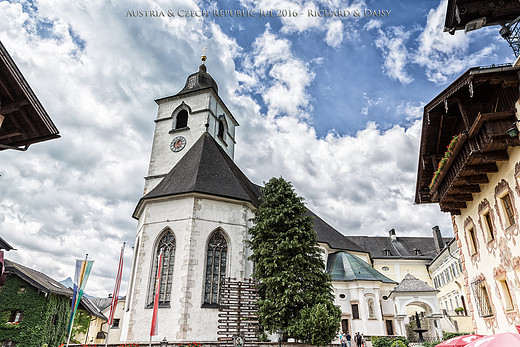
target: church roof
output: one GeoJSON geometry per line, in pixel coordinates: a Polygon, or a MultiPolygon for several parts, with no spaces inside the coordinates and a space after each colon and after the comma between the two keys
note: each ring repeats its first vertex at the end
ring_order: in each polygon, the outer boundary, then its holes
{"type": "Polygon", "coordinates": [[[187,79],[184,88],[178,93],[175,95],[180,95],[195,91],[204,89],[208,88],[212,88],[218,95],[218,86],[216,82],[208,72],[207,74],[206,66],[203,64],[201,64],[198,71],[190,75],[187,79]]]}
{"type": "Polygon", "coordinates": [[[327,264],[327,272],[330,273],[333,281],[354,281],[358,280],[373,281],[379,281],[385,283],[397,284],[397,283],[379,272],[370,265],[358,257],[347,252],[337,252],[335,253],[329,254],[327,264]]]}
{"type": "Polygon", "coordinates": [[[326,243],[332,248],[336,249],[354,251],[366,252],[362,247],[351,241],[349,237],[342,234],[323,220],[313,212],[307,208],[308,215],[312,217],[314,224],[314,228],[317,233],[317,242],[326,243]]]}
{"type": "Polygon", "coordinates": [[[411,274],[407,274],[401,282],[394,288],[393,292],[440,292],[433,288],[423,281],[418,279],[411,274]]]}
{"type": "Polygon", "coordinates": [[[145,200],[188,193],[199,193],[228,198],[252,203],[255,207],[259,205],[260,190],[245,175],[217,143],[209,133],[204,133],[162,180],[159,184],[141,199],[134,213],[135,219],[137,210],[145,200]]]}
{"type": "MultiPolygon", "coordinates": [[[[394,240],[390,237],[356,236],[345,236],[348,238],[362,249],[370,253],[372,258],[381,259],[403,259],[401,258],[431,260],[439,253],[436,249],[433,237],[396,237],[394,240]]],[[[443,238],[443,242],[448,242],[451,238],[443,238]]]]}

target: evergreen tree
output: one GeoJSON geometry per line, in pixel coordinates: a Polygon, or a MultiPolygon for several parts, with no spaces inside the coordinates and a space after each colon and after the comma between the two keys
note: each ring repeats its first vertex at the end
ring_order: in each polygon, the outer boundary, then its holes
{"type": "Polygon", "coordinates": [[[260,322],[266,331],[274,332],[280,329],[290,336],[310,342],[308,334],[303,334],[302,330],[311,316],[324,315],[323,311],[327,310],[332,319],[326,320],[331,327],[322,330],[327,332],[327,337],[321,337],[318,341],[333,340],[339,328],[340,311],[333,303],[332,287],[329,276],[325,271],[325,265],[321,255],[322,251],[316,243],[316,233],[313,228],[313,220],[308,214],[302,198],[295,193],[291,184],[282,178],[272,178],[262,190],[263,194],[259,208],[255,211],[254,226],[249,230],[250,236],[249,244],[254,254],[249,258],[255,262],[253,277],[259,281],[260,307],[260,322]],[[312,308],[322,303],[318,311],[312,308]]]}

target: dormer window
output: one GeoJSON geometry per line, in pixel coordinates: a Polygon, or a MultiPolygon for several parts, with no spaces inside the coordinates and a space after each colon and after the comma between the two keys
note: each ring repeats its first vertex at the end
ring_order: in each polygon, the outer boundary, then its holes
{"type": "Polygon", "coordinates": [[[420,256],[418,255],[422,255],[421,251],[418,249],[414,249],[415,253],[415,255],[420,256]]]}
{"type": "Polygon", "coordinates": [[[391,254],[389,249],[383,249],[383,252],[384,256],[390,256],[391,254]]]}
{"type": "Polygon", "coordinates": [[[181,110],[177,115],[175,125],[175,129],[179,129],[186,128],[188,124],[188,112],[185,110],[181,110]]]}

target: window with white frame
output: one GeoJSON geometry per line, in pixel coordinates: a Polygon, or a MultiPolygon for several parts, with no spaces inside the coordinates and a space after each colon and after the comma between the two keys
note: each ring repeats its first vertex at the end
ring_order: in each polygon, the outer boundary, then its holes
{"type": "Polygon", "coordinates": [[[512,296],[506,279],[504,278],[498,280],[502,294],[503,299],[504,303],[504,306],[507,312],[514,309],[514,306],[512,296]]]}

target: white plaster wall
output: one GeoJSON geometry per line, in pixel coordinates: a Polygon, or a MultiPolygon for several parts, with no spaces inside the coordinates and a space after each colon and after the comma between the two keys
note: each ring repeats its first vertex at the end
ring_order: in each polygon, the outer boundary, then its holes
{"type": "Polygon", "coordinates": [[[453,217],[455,236],[457,240],[462,264],[465,271],[464,279],[470,303],[468,307],[473,316],[476,333],[481,334],[491,334],[501,332],[516,332],[515,325],[520,323],[520,316],[519,311],[520,297],[519,268],[514,266],[513,260],[520,255],[519,228],[520,217],[519,213],[520,203],[518,184],[519,179],[515,177],[515,165],[520,162],[520,148],[510,147],[508,151],[510,161],[504,162],[497,162],[498,172],[487,174],[490,183],[480,185],[481,192],[473,194],[473,201],[467,201],[467,208],[461,210],[461,215],[453,217]],[[485,318],[479,316],[475,302],[474,294],[471,288],[471,283],[479,276],[485,278],[488,292],[493,310],[493,316],[485,318]],[[511,191],[510,196],[514,206],[516,223],[507,229],[504,224],[505,218],[500,200],[495,198],[495,188],[503,178],[507,182],[511,191]],[[479,221],[478,205],[485,199],[489,200],[491,211],[491,215],[495,229],[495,241],[485,242],[483,226],[479,221]],[[509,285],[515,308],[511,311],[506,311],[502,294],[493,272],[502,265],[506,271],[505,277],[509,285]],[[465,233],[464,223],[469,217],[473,220],[477,239],[478,251],[475,255],[471,255],[465,233]]]}
{"type": "Polygon", "coordinates": [[[217,341],[217,319],[218,309],[210,308],[201,308],[203,301],[206,249],[206,244],[211,233],[218,228],[222,228],[228,239],[227,275],[239,279],[250,278],[252,267],[246,259],[249,254],[245,241],[252,213],[249,207],[244,204],[192,196],[173,198],[166,201],[148,202],[140,219],[138,236],[141,241],[135,273],[135,277],[129,305],[129,309],[126,313],[123,332],[121,336],[125,341],[147,341],[149,337],[152,309],[145,309],[149,288],[155,241],[166,227],[171,228],[176,238],[176,248],[170,308],[160,308],[158,315],[158,335],[153,339],[159,341],[166,337],[168,341],[217,341]]]}
{"type": "Polygon", "coordinates": [[[387,295],[393,289],[394,285],[384,283],[376,281],[351,281],[347,282],[341,281],[332,281],[335,298],[335,305],[339,306],[342,312],[342,319],[349,319],[350,333],[360,332],[366,335],[386,335],[386,331],[384,319],[392,319],[395,313],[394,310],[393,300],[382,301],[382,296],[387,295]],[[367,300],[370,296],[374,301],[374,308],[375,318],[369,319],[367,300]],[[360,319],[352,319],[352,310],[351,303],[358,303],[360,319]],[[345,294],[345,299],[340,298],[340,294],[345,294]],[[383,311],[381,315],[380,303],[382,303],[383,311]]]}

